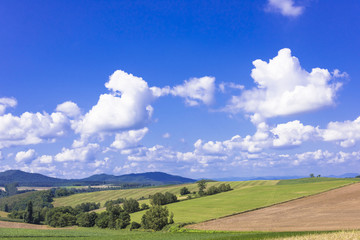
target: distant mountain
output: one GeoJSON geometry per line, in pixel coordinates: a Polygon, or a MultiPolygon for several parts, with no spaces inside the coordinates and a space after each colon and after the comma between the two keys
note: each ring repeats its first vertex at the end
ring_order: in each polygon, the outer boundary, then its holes
{"type": "MultiPolygon", "coordinates": [[[[214,178],[214,180],[221,181],[239,181],[258,180],[274,180],[293,179],[306,178],[310,176],[265,176],[263,177],[234,177],[218,178],[214,178]]],[[[360,174],[356,173],[347,173],[340,175],[336,175],[324,176],[322,177],[337,178],[353,178],[360,175],[360,174]]]]}
{"type": "Polygon", "coordinates": [[[29,173],[18,170],[9,170],[4,172],[0,172],[0,185],[4,186],[5,184],[13,182],[17,182],[21,186],[43,186],[50,187],[54,186],[77,185],[88,185],[111,184],[133,183],[142,184],[160,185],[188,183],[195,182],[196,180],[179,176],[172,175],[161,172],[154,172],[131,174],[116,176],[115,175],[101,174],[94,175],[86,178],[80,179],[66,179],[54,178],[46,176],[41,174],[33,173],[29,173]]]}
{"type": "Polygon", "coordinates": [[[339,178],[353,178],[360,175],[359,173],[344,173],[346,174],[338,175],[332,175],[326,177],[339,178]]]}
{"type": "Polygon", "coordinates": [[[220,178],[216,178],[213,180],[222,181],[241,181],[258,180],[273,180],[290,179],[296,179],[305,177],[303,176],[265,176],[263,177],[234,177],[220,178]]]}
{"type": "Polygon", "coordinates": [[[4,185],[8,183],[15,182],[19,183],[19,185],[24,186],[37,186],[41,185],[46,186],[55,186],[63,184],[65,185],[65,184],[70,181],[67,180],[49,177],[41,174],[35,173],[29,173],[18,170],[9,170],[4,172],[0,172],[0,185],[4,185]]]}

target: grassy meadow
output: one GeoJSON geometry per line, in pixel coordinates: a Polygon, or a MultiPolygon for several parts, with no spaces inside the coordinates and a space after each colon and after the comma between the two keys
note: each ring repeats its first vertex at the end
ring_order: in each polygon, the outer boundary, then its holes
{"type": "Polygon", "coordinates": [[[99,229],[97,228],[83,228],[65,229],[45,230],[23,229],[8,229],[4,228],[0,230],[0,239],[26,239],[30,240],[45,239],[54,239],[59,240],[72,239],[76,239],[80,240],[84,239],[91,240],[97,240],[101,239],[112,240],[118,239],[125,240],[201,240],[246,240],[276,239],[280,239],[305,236],[311,234],[319,234],[319,232],[279,232],[275,233],[269,232],[220,232],[198,231],[176,232],[145,232],[139,231],[99,229]]]}
{"type": "MultiPolygon", "coordinates": [[[[218,194],[170,204],[167,205],[169,211],[174,213],[174,218],[175,222],[200,222],[225,216],[268,206],[278,203],[322,192],[349,184],[349,180],[341,180],[337,181],[327,181],[311,183],[304,183],[284,185],[266,185],[235,189],[228,192],[218,194]]],[[[131,213],[131,220],[140,222],[143,212],[131,213]]]]}
{"type": "MultiPolygon", "coordinates": [[[[102,206],[109,200],[113,200],[119,198],[129,198],[138,199],[142,197],[147,198],[152,195],[158,192],[164,193],[169,192],[174,194],[179,195],[180,189],[185,186],[191,191],[189,192],[198,191],[197,184],[193,183],[194,184],[186,184],[156,187],[140,188],[120,190],[112,190],[96,192],[85,193],[77,194],[65,197],[55,198],[53,204],[55,207],[60,206],[75,206],[84,202],[100,202],[102,206]]],[[[213,186],[217,186],[223,183],[230,184],[233,189],[241,189],[256,186],[275,185],[280,181],[276,180],[260,180],[258,181],[250,181],[228,182],[211,182],[207,183],[207,187],[213,186]]]]}
{"type": "MultiPolygon", "coordinates": [[[[200,222],[242,212],[264,207],[298,198],[315,194],[346,185],[358,181],[354,179],[311,178],[313,179],[275,180],[242,181],[234,182],[209,182],[206,187],[217,186],[223,183],[230,184],[234,190],[209,196],[182,201],[167,205],[169,211],[174,213],[174,221],[187,223],[192,222],[200,222]]],[[[181,188],[185,186],[191,191],[197,191],[197,184],[182,184],[184,185],[121,190],[113,190],[97,192],[77,194],[65,197],[56,198],[54,202],[54,206],[74,206],[83,202],[99,202],[103,204],[108,200],[120,198],[131,198],[138,199],[142,197],[146,198],[151,194],[158,192],[170,192],[178,195],[181,188]]],[[[141,218],[145,211],[141,211],[136,213],[131,214],[132,221],[141,222],[141,218]]]]}

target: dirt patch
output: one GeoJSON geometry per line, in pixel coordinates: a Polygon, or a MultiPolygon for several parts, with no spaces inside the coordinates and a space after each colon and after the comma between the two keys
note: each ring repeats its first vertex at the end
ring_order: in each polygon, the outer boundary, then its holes
{"type": "Polygon", "coordinates": [[[23,223],[14,222],[0,221],[0,228],[16,228],[33,229],[55,229],[45,225],[39,225],[23,223]]]}
{"type": "Polygon", "coordinates": [[[284,203],[258,210],[201,223],[188,226],[186,227],[192,229],[211,230],[234,231],[305,231],[328,230],[339,230],[360,229],[360,223],[359,219],[360,213],[360,184],[358,183],[316,195],[284,203]]]}

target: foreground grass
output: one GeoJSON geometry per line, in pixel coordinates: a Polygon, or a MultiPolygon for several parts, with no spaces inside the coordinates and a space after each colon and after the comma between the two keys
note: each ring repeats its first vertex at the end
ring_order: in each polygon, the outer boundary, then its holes
{"type": "Polygon", "coordinates": [[[0,230],[0,239],[27,239],[31,240],[38,239],[55,239],[59,240],[66,239],[83,239],[96,240],[103,239],[110,240],[114,239],[131,240],[166,240],[199,240],[206,239],[210,240],[214,239],[223,240],[238,240],[236,239],[247,240],[274,239],[299,236],[308,235],[310,232],[285,232],[281,233],[261,232],[177,232],[173,233],[167,232],[146,232],[122,230],[108,230],[93,228],[83,228],[51,230],[16,229],[8,229],[4,228],[0,230]]]}
{"type": "Polygon", "coordinates": [[[308,234],[301,236],[295,236],[291,237],[281,238],[281,240],[356,240],[360,239],[360,232],[358,231],[344,231],[342,232],[327,233],[317,234],[308,234]]]}
{"type": "MultiPolygon", "coordinates": [[[[352,183],[352,180],[338,180],[336,181],[328,181],[309,183],[282,185],[258,186],[247,188],[240,188],[227,192],[195,199],[175,203],[167,205],[169,211],[174,213],[174,218],[175,222],[200,222],[225,216],[268,206],[282,202],[322,192],[342,186],[352,183]]],[[[132,221],[140,222],[143,211],[131,214],[132,221]]]]}
{"type": "MultiPolygon", "coordinates": [[[[191,191],[199,191],[196,183],[192,184],[187,184],[177,185],[162,187],[140,188],[135,189],[115,190],[101,191],[97,192],[85,193],[77,194],[65,197],[55,198],[53,204],[55,206],[75,206],[84,202],[100,202],[102,207],[106,201],[121,198],[131,198],[138,199],[142,197],[147,198],[152,195],[158,192],[164,193],[166,192],[170,192],[174,194],[179,195],[181,188],[185,186],[191,191]]],[[[223,183],[230,184],[233,189],[238,189],[251,187],[254,186],[275,185],[280,181],[274,180],[267,181],[265,180],[258,180],[258,181],[224,182],[209,182],[207,185],[208,187],[213,186],[217,186],[223,183]]]]}

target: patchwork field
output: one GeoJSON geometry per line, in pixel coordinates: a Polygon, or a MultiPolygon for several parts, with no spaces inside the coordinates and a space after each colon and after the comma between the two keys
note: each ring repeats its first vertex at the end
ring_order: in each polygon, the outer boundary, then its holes
{"type": "Polygon", "coordinates": [[[276,239],[282,239],[292,237],[297,237],[311,234],[319,234],[319,232],[285,232],[281,233],[261,232],[207,232],[203,231],[193,232],[146,232],[138,231],[101,229],[93,228],[56,229],[49,230],[29,229],[18,229],[2,228],[0,232],[0,239],[6,239],[10,240],[19,239],[26,239],[30,240],[47,239],[66,240],[70,239],[85,240],[97,240],[102,239],[111,240],[115,240],[119,239],[124,240],[199,240],[251,240],[276,239]]]}
{"type": "MultiPolygon", "coordinates": [[[[84,202],[100,202],[102,207],[106,201],[121,198],[131,198],[138,199],[142,197],[146,198],[150,195],[152,195],[158,192],[164,193],[166,192],[170,192],[174,194],[179,195],[180,189],[185,186],[192,192],[198,190],[196,182],[193,184],[187,184],[168,186],[163,187],[141,188],[137,189],[115,190],[102,191],[98,192],[85,193],[77,194],[65,197],[55,198],[53,204],[55,206],[75,206],[84,202]]],[[[239,189],[251,187],[256,186],[263,186],[276,185],[279,181],[277,180],[271,181],[262,180],[257,181],[250,181],[228,182],[209,182],[207,185],[208,187],[213,186],[217,186],[223,183],[230,184],[233,189],[239,189]]]]}
{"type": "MultiPolygon", "coordinates": [[[[335,181],[327,181],[308,183],[303,183],[283,185],[269,185],[255,186],[235,189],[231,191],[195,199],[183,201],[167,205],[169,211],[174,213],[174,218],[175,222],[200,222],[255,209],[260,208],[314,194],[326,191],[352,183],[352,180],[337,180],[335,181]]],[[[132,213],[131,216],[132,220],[140,222],[143,212],[132,213]]]]}
{"type": "Polygon", "coordinates": [[[360,223],[359,219],[360,213],[360,183],[356,183],[351,185],[315,195],[270,207],[224,218],[188,226],[188,228],[194,229],[207,230],[236,231],[300,231],[323,230],[335,230],[360,229],[360,223]]]}

